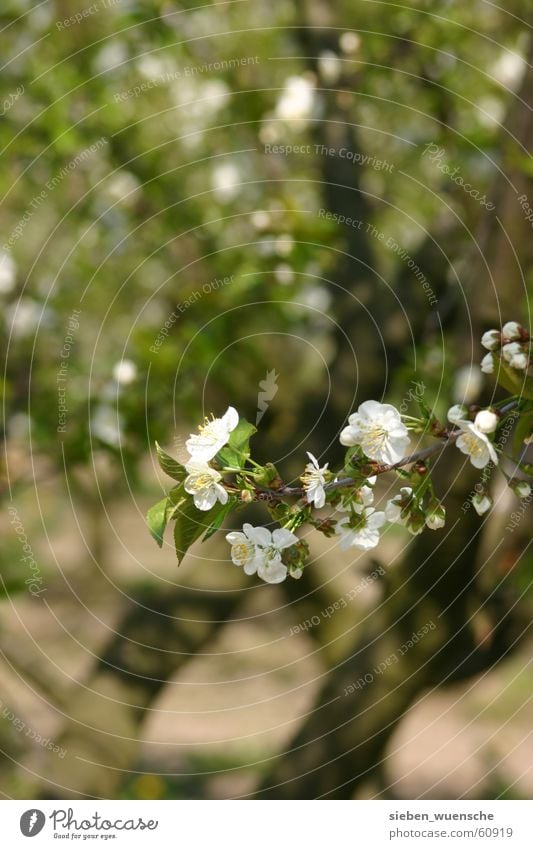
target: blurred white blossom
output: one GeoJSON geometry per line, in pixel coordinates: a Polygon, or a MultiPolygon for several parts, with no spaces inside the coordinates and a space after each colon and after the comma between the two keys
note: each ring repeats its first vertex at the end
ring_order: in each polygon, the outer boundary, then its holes
{"type": "Polygon", "coordinates": [[[301,76],[291,76],[286,81],[285,86],[279,98],[275,108],[275,113],[277,117],[298,128],[302,127],[308,118],[312,115],[315,99],[315,94],[314,85],[307,77],[301,76]]]}
{"type": "Polygon", "coordinates": [[[116,363],[113,368],[113,377],[116,382],[122,385],[128,385],[135,381],[137,377],[137,366],[132,360],[124,359],[116,363]]]}
{"type": "Polygon", "coordinates": [[[17,269],[16,264],[11,255],[5,252],[0,252],[0,294],[8,294],[13,290],[16,284],[16,277],[17,269]]]}

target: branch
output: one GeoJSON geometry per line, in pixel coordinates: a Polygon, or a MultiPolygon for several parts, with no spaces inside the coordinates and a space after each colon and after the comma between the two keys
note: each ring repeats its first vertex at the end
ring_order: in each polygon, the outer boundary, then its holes
{"type": "MultiPolygon", "coordinates": [[[[381,464],[371,463],[368,468],[368,476],[383,474],[426,459],[454,443],[462,431],[458,429],[446,434],[443,441],[405,457],[393,464],[381,464]]],[[[266,488],[256,487],[256,491],[262,496],[277,499],[286,496],[305,496],[305,491],[303,487],[283,486],[275,490],[266,488]]],[[[359,481],[350,477],[345,477],[324,485],[324,490],[329,491],[357,485],[359,481]]]]}
{"type": "MultiPolygon", "coordinates": [[[[456,442],[462,431],[459,427],[442,433],[443,440],[419,451],[406,456],[393,464],[379,464],[372,462],[365,468],[369,476],[384,474],[424,460],[438,453],[456,442]]],[[[260,498],[279,499],[285,496],[297,496],[301,497],[305,495],[304,487],[293,487],[284,485],[275,490],[261,487],[255,487],[260,498]]],[[[351,477],[345,477],[325,484],[324,489],[328,491],[357,485],[359,481],[351,477]]],[[[512,400],[500,408],[499,412],[502,416],[517,406],[517,400],[512,400]]]]}

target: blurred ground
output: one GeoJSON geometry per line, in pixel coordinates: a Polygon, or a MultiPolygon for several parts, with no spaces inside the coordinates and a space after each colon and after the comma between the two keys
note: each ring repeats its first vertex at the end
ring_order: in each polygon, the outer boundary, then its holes
{"type": "MultiPolygon", "coordinates": [[[[198,655],[188,659],[155,700],[143,726],[135,771],[123,773],[124,795],[149,796],[233,798],[250,794],[272,758],[289,741],[303,715],[310,709],[328,663],[342,648],[354,609],[337,614],[329,622],[325,649],[319,649],[308,633],[291,634],[295,614],[277,588],[263,586],[257,591],[244,594],[236,615],[198,655]]],[[[105,575],[80,552],[85,565],[72,561],[71,572],[63,573],[50,557],[48,544],[60,564],[68,561],[61,552],[86,549],[75,538],[74,523],[57,519],[68,507],[57,503],[52,488],[40,496],[46,527],[52,529],[49,542],[32,527],[31,540],[42,540],[36,555],[46,577],[45,602],[24,592],[0,602],[0,688],[6,706],[24,725],[4,717],[0,726],[2,745],[13,759],[5,758],[0,780],[5,794],[20,798],[46,774],[51,760],[59,756],[36,739],[57,741],[69,720],[63,712],[77,683],[84,685],[128,604],[128,593],[143,585],[167,581],[170,593],[175,581],[207,589],[224,587],[224,570],[237,568],[216,558],[226,558],[225,544],[212,541],[199,560],[197,547],[178,572],[170,546],[159,552],[138,520],[135,508],[113,508],[108,516],[116,533],[105,556],[105,575]]],[[[523,695],[532,690],[531,645],[527,644],[509,661],[464,685],[427,693],[411,709],[391,740],[388,759],[379,784],[370,780],[359,795],[405,798],[491,798],[501,794],[513,798],[530,797],[533,792],[533,767],[530,756],[533,713],[523,695]]],[[[328,541],[320,537],[311,544],[316,555],[323,551],[321,566],[333,598],[340,597],[361,580],[364,557],[352,566],[327,551],[328,541]]],[[[356,610],[370,612],[378,591],[370,584],[355,599],[356,610]]],[[[380,553],[392,564],[404,538],[392,536],[380,553]]],[[[30,515],[31,493],[19,501],[20,515],[30,515]]],[[[94,716],[95,726],[106,729],[106,716],[94,716]]],[[[80,515],[80,528],[88,527],[87,518],[80,515]]]]}

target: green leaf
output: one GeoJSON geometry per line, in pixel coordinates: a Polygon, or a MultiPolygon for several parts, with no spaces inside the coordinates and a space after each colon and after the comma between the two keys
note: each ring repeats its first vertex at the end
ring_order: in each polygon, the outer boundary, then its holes
{"type": "Polygon", "coordinates": [[[219,512],[209,526],[203,537],[203,541],[204,541],[211,537],[222,525],[225,519],[238,504],[238,500],[236,499],[230,498],[227,503],[219,508],[219,512]]]}
{"type": "Polygon", "coordinates": [[[423,418],[426,422],[430,422],[434,420],[434,416],[433,412],[428,405],[424,402],[422,398],[418,397],[416,399],[421,414],[423,418]]]}
{"type": "Polygon", "coordinates": [[[174,533],[174,539],[178,563],[180,564],[191,545],[205,532],[209,530],[211,524],[215,519],[220,509],[218,504],[208,511],[200,511],[195,507],[192,497],[185,494],[182,485],[175,488],[176,505],[173,510],[172,516],[175,520],[174,533]],[[181,497],[178,490],[182,490],[181,497]]]}
{"type": "Polygon", "coordinates": [[[222,467],[229,467],[233,469],[242,469],[245,461],[245,455],[236,451],[227,445],[216,454],[216,462],[222,467]]]}
{"type": "Polygon", "coordinates": [[[246,460],[250,455],[249,441],[251,436],[258,430],[252,424],[241,418],[235,429],[230,433],[228,443],[217,454],[215,459],[219,465],[234,468],[242,469],[246,460]]]}
{"type": "Polygon", "coordinates": [[[230,434],[228,445],[239,453],[250,456],[249,441],[252,435],[257,432],[256,427],[245,420],[246,419],[241,418],[237,426],[230,434]]]}
{"type": "Polygon", "coordinates": [[[511,368],[503,359],[493,352],[496,368],[495,373],[498,383],[514,395],[518,395],[529,400],[533,400],[533,378],[521,371],[511,368]]]}
{"type": "Polygon", "coordinates": [[[149,509],[146,517],[149,530],[152,536],[160,547],[162,547],[163,541],[163,536],[168,519],[169,511],[168,512],[169,500],[167,496],[154,505],[149,509]]]}
{"type": "Polygon", "coordinates": [[[520,454],[524,449],[524,440],[533,432],[533,409],[532,409],[521,413],[521,414],[515,428],[515,431],[513,435],[513,452],[516,454],[520,454]]]}
{"type": "Polygon", "coordinates": [[[164,451],[157,442],[155,444],[159,462],[161,468],[167,475],[180,482],[184,480],[187,475],[187,472],[184,466],[179,463],[164,451]]]}

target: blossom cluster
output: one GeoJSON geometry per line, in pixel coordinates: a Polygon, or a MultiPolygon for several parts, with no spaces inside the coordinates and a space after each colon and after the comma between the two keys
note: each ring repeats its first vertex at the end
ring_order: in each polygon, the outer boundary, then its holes
{"type": "Polygon", "coordinates": [[[515,321],[505,323],[501,331],[493,329],[484,333],[481,340],[481,344],[488,352],[481,361],[481,369],[484,373],[492,374],[498,358],[502,358],[504,363],[512,369],[519,371],[526,371],[531,363],[530,337],[528,333],[524,327],[515,321]]]}
{"type": "MultiPolygon", "coordinates": [[[[414,536],[426,529],[437,531],[445,526],[446,510],[434,490],[428,458],[449,446],[455,446],[477,470],[497,468],[501,449],[495,437],[510,411],[525,422],[533,420],[533,399],[527,394],[483,408],[456,404],[447,409],[447,423],[442,425],[426,407],[421,418],[403,414],[391,404],[373,400],[362,402],[339,433],[339,441],[347,450],[343,468],[336,473],[310,453],[296,487],[284,484],[272,463],[261,466],[251,459],[248,442],[255,428],[239,417],[237,410],[230,406],[222,417],[207,419],[185,443],[189,456],[183,467],[165,455],[163,468],[180,482],[169,503],[163,503],[163,529],[168,515],[185,517],[184,521],[194,521],[196,527],[183,535],[187,546],[201,533],[202,521],[187,518],[186,500],[191,497],[196,511],[206,514],[207,535],[219,527],[228,511],[260,500],[280,526],[273,529],[244,522],[242,529],[225,534],[233,563],[268,583],[276,584],[289,577],[300,578],[309,546],[294,532],[306,523],[330,537],[336,537],[342,550],[354,548],[367,552],[377,546],[385,525],[402,525],[414,536]],[[377,475],[395,471],[403,485],[380,509],[374,505],[377,475]],[[412,432],[437,439],[437,444],[410,455],[412,432]]],[[[492,357],[502,358],[511,369],[521,370],[529,367],[528,334],[517,322],[509,322],[499,331],[491,330],[483,335],[482,343],[492,357]]],[[[493,504],[486,485],[477,488],[471,502],[479,515],[485,514],[493,504]]],[[[514,476],[508,482],[518,497],[527,499],[532,491],[528,482],[514,476]]],[[[175,535],[177,550],[181,532],[175,535]]],[[[533,470],[522,466],[529,475],[533,470]]]]}

